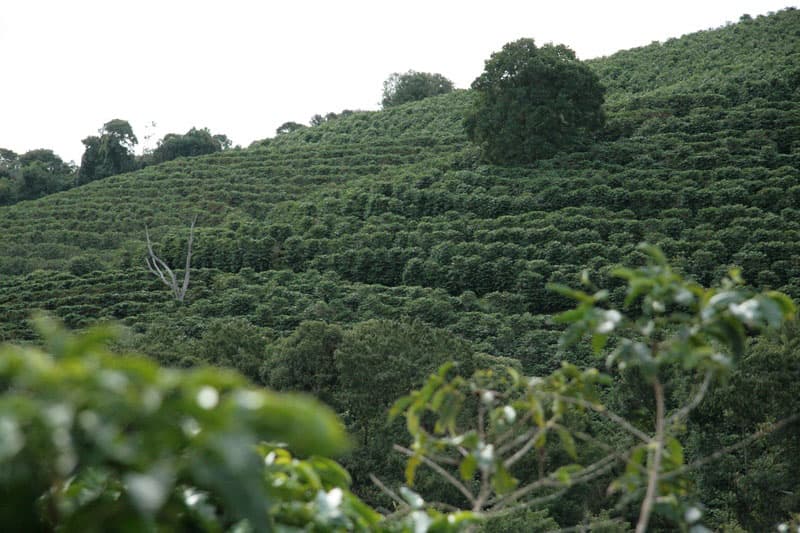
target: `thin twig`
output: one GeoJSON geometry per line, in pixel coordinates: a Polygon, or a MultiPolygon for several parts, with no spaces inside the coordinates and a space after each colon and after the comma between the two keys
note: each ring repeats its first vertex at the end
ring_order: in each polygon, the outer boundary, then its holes
{"type": "MultiPolygon", "coordinates": [[[[470,503],[474,505],[476,501],[476,497],[457,479],[439,465],[422,454],[420,457],[421,461],[435,471],[464,495],[470,503]]],[[[392,447],[397,451],[398,451],[410,457],[417,455],[413,451],[397,444],[392,447]]]]}
{"type": "Polygon", "coordinates": [[[516,426],[520,426],[526,423],[528,419],[532,416],[530,411],[527,411],[517,422],[515,426],[512,427],[500,435],[495,439],[495,444],[498,445],[508,440],[515,432],[518,428],[516,426]]]}
{"type": "Polygon", "coordinates": [[[515,453],[510,457],[504,461],[504,467],[509,468],[515,464],[519,460],[534,446],[542,431],[550,425],[549,422],[545,427],[537,430],[529,440],[515,453]]]}
{"type": "Polygon", "coordinates": [[[537,427],[533,427],[528,430],[524,433],[520,434],[511,441],[500,447],[497,450],[499,455],[503,455],[509,451],[516,446],[525,442],[537,434],[541,429],[537,427]]]}
{"type": "Polygon", "coordinates": [[[370,480],[382,491],[402,507],[407,507],[410,505],[393,491],[380,481],[380,479],[376,476],[372,474],[369,474],[370,480]]]}
{"type": "Polygon", "coordinates": [[[800,414],[796,414],[780,420],[736,443],[718,450],[710,455],[697,460],[689,464],[665,474],[660,478],[663,480],[669,480],[719,459],[725,455],[732,453],[751,444],[755,441],[786,426],[795,422],[800,421],[800,414]]]}
{"type": "MultiPolygon", "coordinates": [[[[531,492],[540,488],[549,487],[562,487],[563,483],[550,478],[543,478],[524,486],[509,494],[495,499],[489,502],[490,507],[502,508],[531,492]]],[[[574,475],[575,479],[579,479],[583,482],[592,479],[601,475],[606,471],[606,467],[611,468],[616,462],[622,458],[615,455],[608,455],[584,468],[574,475]]]]}
{"type": "Polygon", "coordinates": [[[667,426],[670,426],[686,416],[701,403],[708,390],[713,377],[713,373],[710,370],[706,372],[704,380],[697,392],[685,406],[670,416],[667,420],[667,426]]]}
{"type": "Polygon", "coordinates": [[[641,440],[645,443],[650,443],[652,439],[649,435],[631,425],[627,420],[609,410],[603,405],[594,403],[581,399],[564,396],[556,394],[547,394],[550,396],[565,402],[574,404],[586,408],[590,409],[611,420],[621,427],[641,440]]]}
{"type": "Polygon", "coordinates": [[[496,510],[491,510],[485,513],[485,516],[490,517],[497,517],[511,514],[519,510],[532,507],[558,498],[568,491],[565,487],[551,494],[527,500],[510,507],[499,508],[496,510]]]}

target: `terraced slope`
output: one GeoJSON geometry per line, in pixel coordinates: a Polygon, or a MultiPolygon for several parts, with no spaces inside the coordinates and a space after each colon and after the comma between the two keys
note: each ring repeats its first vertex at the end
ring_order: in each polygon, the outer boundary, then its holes
{"type": "Polygon", "coordinates": [[[265,141],[249,149],[172,162],[104,180],[46,198],[0,209],[0,338],[27,338],[30,334],[23,320],[34,308],[47,308],[77,326],[102,318],[122,319],[146,337],[155,324],[170,324],[178,337],[199,335],[204,318],[239,316],[280,336],[290,333],[302,320],[316,318],[345,323],[377,317],[416,317],[468,338],[490,353],[521,358],[528,370],[549,367],[556,334],[545,317],[565,304],[543,288],[548,281],[572,282],[585,267],[604,284],[609,265],[638,260],[634,245],[643,240],[659,244],[685,271],[707,283],[734,264],[740,265],[753,285],[778,288],[800,298],[800,75],[800,15],[793,10],[619,54],[591,63],[608,87],[609,130],[587,152],[565,153],[526,168],[484,166],[461,132],[461,117],[472,96],[464,91],[380,112],[362,113],[265,141]],[[194,263],[196,269],[186,306],[173,305],[167,292],[143,269],[145,223],[169,264],[181,264],[189,219],[199,212],[194,263]]]}

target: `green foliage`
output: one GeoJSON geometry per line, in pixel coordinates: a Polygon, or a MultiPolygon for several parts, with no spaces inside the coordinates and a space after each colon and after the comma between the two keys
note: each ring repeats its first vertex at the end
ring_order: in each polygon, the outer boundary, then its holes
{"type": "Polygon", "coordinates": [[[394,73],[383,83],[383,95],[381,104],[384,109],[438,95],[446,94],[455,90],[452,82],[440,74],[420,72],[410,70],[404,74],[394,73]]]}
{"type": "Polygon", "coordinates": [[[192,128],[183,135],[172,133],[166,135],[158,142],[158,146],[147,159],[146,164],[156,164],[182,157],[190,157],[209,154],[229,149],[232,142],[223,134],[212,135],[208,128],[198,129],[192,128]]]}
{"type": "Polygon", "coordinates": [[[115,119],[104,124],[99,131],[99,136],[90,136],[82,140],[85,147],[78,175],[78,184],[85,184],[95,180],[135,169],[136,163],[132,148],[139,142],[127,120],[115,119]]]}
{"type": "Polygon", "coordinates": [[[635,269],[618,269],[615,274],[626,281],[626,307],[641,304],[629,314],[601,306],[609,296],[605,289],[589,293],[554,284],[553,289],[578,302],[577,308],[560,314],[554,319],[568,325],[562,340],[568,346],[588,335],[595,353],[602,353],[610,337],[614,345],[605,361],[608,368],[635,372],[654,392],[656,409],[648,426],[655,427],[654,434],[610,411],[602,401],[599,386],[612,383],[611,377],[564,362],[562,368],[545,377],[525,377],[513,368],[503,374],[479,370],[469,379],[450,375],[452,363],[444,364],[421,388],[396,401],[390,415],[404,417],[413,442],[408,449],[398,448],[409,457],[406,468],[406,482],[413,485],[420,467],[429,467],[462,495],[460,506],[492,516],[516,512],[560,496],[569,487],[591,481],[613,470],[620,461],[626,463],[623,473],[609,485],[609,493],[622,493],[624,502],[642,499],[636,531],[646,530],[653,509],[671,521],[693,525],[701,517],[689,488],[684,446],[678,439],[688,415],[702,402],[714,377],[728,374],[743,352],[745,332],[778,327],[795,316],[795,305],[784,294],[769,290],[756,295],[742,288],[738,272],[723,280],[720,289],[706,289],[693,282],[687,282],[668,265],[661,251],[654,246],[641,246],[648,257],[648,265],[635,269]],[[695,392],[678,399],[668,413],[665,407],[665,388],[669,383],[679,388],[703,375],[703,383],[695,392]],[[600,426],[593,431],[587,412],[603,416],[618,427],[612,443],[601,443],[609,428],[600,426]],[[602,457],[580,465],[592,447],[576,445],[577,439],[606,451],[602,457]],[[538,460],[538,476],[534,477],[520,467],[528,456],[538,460]],[[561,454],[553,454],[547,444],[557,437],[561,454]],[[632,443],[620,439],[620,431],[634,438],[632,443]]]}
{"type": "MultiPolygon", "coordinates": [[[[111,336],[108,329],[95,329],[79,336],[70,336],[42,318],[38,324],[45,336],[47,352],[5,345],[0,356],[3,395],[0,404],[0,491],[3,497],[0,520],[6,530],[36,530],[47,526],[72,531],[102,531],[123,524],[131,530],[150,530],[156,525],[176,529],[199,527],[212,530],[226,529],[244,518],[255,531],[266,531],[289,513],[282,501],[298,499],[275,482],[298,469],[306,473],[293,484],[306,490],[330,490],[346,479],[329,460],[315,459],[283,466],[265,465],[255,446],[261,441],[283,442],[299,454],[339,454],[348,446],[342,427],[332,413],[310,398],[294,395],[281,395],[251,387],[241,376],[215,368],[186,371],[165,370],[142,358],[111,355],[101,344],[111,336]]],[[[358,520],[375,520],[348,492],[346,502],[358,520]]]]}
{"type": "Polygon", "coordinates": [[[585,65],[578,61],[573,51],[563,45],[547,44],[538,48],[532,39],[521,39],[506,45],[487,60],[484,72],[471,85],[477,96],[474,107],[464,120],[468,137],[480,147],[486,159],[494,163],[528,163],[554,155],[558,150],[575,147],[603,127],[605,118],[603,112],[604,90],[597,76],[585,65]]]}
{"type": "Polygon", "coordinates": [[[305,125],[297,123],[298,122],[289,121],[284,123],[276,129],[276,134],[280,135],[293,132],[306,127],[305,125]]]}
{"type": "Polygon", "coordinates": [[[340,327],[319,322],[303,322],[292,334],[270,347],[271,354],[261,371],[263,381],[270,386],[279,390],[300,391],[309,393],[329,404],[334,404],[334,396],[338,394],[339,384],[338,371],[335,364],[334,354],[342,340],[342,331],[340,327]]]}
{"type": "Polygon", "coordinates": [[[400,323],[392,321],[368,321],[354,327],[345,334],[335,353],[335,362],[340,374],[341,387],[348,392],[343,404],[360,419],[372,419],[384,412],[393,400],[422,379],[447,359],[456,359],[468,369],[474,367],[474,356],[468,344],[460,341],[440,330],[436,330],[417,323],[400,323]]]}
{"type": "Polygon", "coordinates": [[[72,187],[74,183],[75,166],[64,163],[62,159],[51,150],[47,149],[40,149],[32,150],[20,155],[10,150],[0,148],[0,205],[11,204],[18,201],[34,199],[72,187]]]}
{"type": "MultiPolygon", "coordinates": [[[[800,298],[800,155],[800,112],[796,103],[798,10],[785,11],[587,62],[606,87],[607,128],[585,151],[565,150],[524,167],[486,166],[463,132],[463,119],[477,97],[473,91],[457,91],[377,112],[355,113],[254,144],[249,150],[219,152],[197,159],[179,159],[0,209],[0,339],[34,340],[27,318],[34,309],[47,309],[73,327],[83,328],[102,320],[119,319],[132,331],[124,345],[168,366],[187,367],[205,361],[247,370],[257,380],[272,358],[295,349],[282,343],[306,321],[323,322],[344,332],[367,320],[416,321],[467,342],[471,351],[507,357],[525,375],[544,376],[560,368],[562,359],[579,366],[592,364],[592,348],[585,342],[568,349],[556,343],[566,324],[555,324],[548,316],[571,308],[570,298],[545,290],[547,283],[574,284],[583,269],[610,293],[603,309],[622,309],[626,282],[611,275],[617,264],[641,265],[645,258],[635,244],[643,240],[657,244],[672,258],[675,271],[703,286],[717,285],[733,265],[744,268],[748,290],[778,290],[800,298]],[[187,239],[186,220],[203,211],[194,249],[191,298],[178,308],[143,266],[145,222],[169,265],[183,265],[187,239]],[[231,323],[232,334],[207,332],[215,321],[231,323]]],[[[748,530],[769,530],[795,505],[793,427],[788,427],[689,477],[709,509],[703,519],[711,528],[737,523],[748,530]]],[[[786,415],[777,405],[794,406],[788,397],[798,371],[788,363],[796,350],[752,346],[747,329],[745,352],[728,378],[738,389],[712,388],[713,405],[691,412],[688,437],[678,434],[686,463],[750,435],[786,415]],[[766,362],[787,360],[785,371],[766,362]]],[[[356,493],[387,507],[365,474],[374,472],[387,482],[403,472],[387,451],[400,421],[384,432],[382,414],[375,420],[346,419],[362,443],[366,435],[371,451],[348,456],[356,493]]],[[[649,431],[653,411],[652,388],[630,368],[616,378],[629,385],[608,393],[608,407],[649,431]]],[[[605,486],[573,487],[549,506],[550,516],[561,525],[600,514],[605,486]]],[[[0,197],[17,203],[18,165],[0,163],[0,197]]],[[[449,504],[459,495],[420,473],[417,489],[449,504]]],[[[667,389],[667,409],[692,393],[698,382],[693,373],[667,389]]],[[[321,387],[328,373],[292,377],[299,389],[321,387]]],[[[297,343],[297,354],[319,354],[311,337],[297,343]]],[[[576,439],[577,451],[597,458],[600,451],[576,439]]],[[[567,461],[556,434],[547,449],[567,461]]],[[[537,469],[533,460],[519,467],[534,477],[537,469]]]]}

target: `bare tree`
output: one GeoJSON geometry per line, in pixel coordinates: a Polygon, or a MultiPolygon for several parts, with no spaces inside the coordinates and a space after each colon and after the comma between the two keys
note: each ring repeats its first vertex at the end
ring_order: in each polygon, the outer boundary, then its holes
{"type": "Polygon", "coordinates": [[[145,228],[148,252],[146,259],[148,270],[161,280],[165,285],[171,289],[176,300],[182,302],[184,298],[189,285],[190,275],[190,267],[192,252],[193,236],[197,215],[195,215],[191,223],[190,231],[187,248],[183,283],[179,287],[177,278],[172,269],[161,259],[154,252],[147,227],[146,225],[145,228]]]}

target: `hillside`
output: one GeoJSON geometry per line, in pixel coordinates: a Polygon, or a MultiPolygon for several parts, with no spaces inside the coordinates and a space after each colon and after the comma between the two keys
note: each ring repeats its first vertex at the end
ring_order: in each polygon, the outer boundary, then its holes
{"type": "MultiPolygon", "coordinates": [[[[267,141],[251,149],[175,161],[0,210],[0,301],[9,315],[2,325],[4,338],[26,336],[19,320],[37,306],[54,310],[75,324],[111,316],[135,324],[162,307],[168,296],[141,266],[145,223],[171,263],[179,265],[191,215],[201,213],[193,263],[198,270],[186,314],[207,297],[216,300],[223,295],[205,292],[202,282],[249,268],[257,272],[289,270],[284,276],[299,284],[315,270],[378,296],[389,291],[427,293],[453,312],[431,322],[452,327],[473,293],[479,297],[474,313],[505,316],[552,313],[560,302],[542,291],[545,281],[569,281],[587,266],[602,278],[605,266],[630,260],[635,244],[642,240],[658,243],[685,270],[707,283],[731,264],[741,265],[749,281],[761,287],[781,288],[798,298],[797,200],[800,115],[797,98],[798,14],[787,12],[614,55],[591,63],[609,87],[609,137],[587,152],[565,154],[523,169],[482,166],[461,132],[460,117],[471,96],[465,91],[382,112],[364,113],[267,141]],[[53,300],[38,294],[68,295],[70,286],[89,287],[103,299],[53,300]],[[32,273],[38,269],[62,274],[32,273]]],[[[488,343],[494,353],[519,356],[518,347],[502,348],[495,338],[488,343]]],[[[479,342],[494,338],[481,332],[461,332],[479,342]]],[[[276,326],[255,317],[252,309],[243,314],[257,325],[276,326]]],[[[258,274],[258,286],[267,291],[269,274],[258,274]]],[[[277,328],[284,333],[297,323],[292,321],[277,328]]]]}
{"type": "Polygon", "coordinates": [[[779,289],[800,300],[800,11],[787,11],[621,53],[589,62],[607,88],[608,130],[585,152],[565,153],[526,167],[484,166],[460,126],[472,94],[465,90],[379,112],[364,112],[260,142],[249,148],[165,163],[0,209],[0,340],[32,340],[26,320],[35,309],[45,309],[75,328],[111,318],[131,327],[124,345],[141,350],[166,364],[186,366],[202,361],[239,367],[255,380],[269,383],[269,362],[305,321],[322,321],[348,329],[370,320],[407,320],[442,329],[468,345],[468,351],[515,358],[530,375],[550,371],[565,357],[580,361],[586,353],[560,353],[556,345],[560,330],[548,317],[570,304],[544,288],[547,282],[575,283],[584,268],[600,286],[621,287],[609,274],[611,266],[641,262],[636,245],[643,240],[660,246],[679,269],[705,285],[720,279],[730,266],[738,264],[753,287],[779,289]],[[169,292],[145,269],[145,225],[169,265],[182,264],[190,220],[198,213],[191,283],[185,305],[172,301],[169,292]],[[224,343],[213,344],[221,326],[234,331],[224,343]]]}

